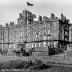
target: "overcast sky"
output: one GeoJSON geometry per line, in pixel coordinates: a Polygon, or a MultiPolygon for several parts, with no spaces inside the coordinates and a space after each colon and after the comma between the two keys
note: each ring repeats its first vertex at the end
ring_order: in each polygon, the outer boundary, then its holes
{"type": "Polygon", "coordinates": [[[0,25],[3,25],[4,27],[5,23],[9,23],[9,22],[13,21],[17,22],[17,18],[19,17],[19,13],[23,12],[21,11],[25,9],[31,10],[30,11],[38,16],[39,15],[50,17],[51,12],[52,13],[56,14],[54,15],[60,18],[60,14],[63,13],[66,17],[70,19],[70,22],[72,22],[72,0],[0,0],[0,25]],[[34,4],[34,6],[32,7],[27,6],[26,3],[27,1],[34,4]]]}

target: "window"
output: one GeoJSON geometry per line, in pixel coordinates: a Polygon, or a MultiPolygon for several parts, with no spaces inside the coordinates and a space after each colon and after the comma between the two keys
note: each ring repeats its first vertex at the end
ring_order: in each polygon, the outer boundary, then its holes
{"type": "Polygon", "coordinates": [[[29,48],[29,43],[27,43],[26,46],[26,48],[29,48]]]}
{"type": "Polygon", "coordinates": [[[22,36],[22,31],[21,33],[21,38],[22,36]]]}
{"type": "Polygon", "coordinates": [[[69,37],[69,40],[70,42],[72,37],[69,37]]]}
{"type": "Polygon", "coordinates": [[[9,45],[9,48],[11,48],[11,45],[9,45]]]}
{"type": "Polygon", "coordinates": [[[37,37],[35,37],[35,42],[37,39],[37,37]]]}
{"type": "Polygon", "coordinates": [[[48,35],[48,39],[49,41],[49,37],[48,35]]]}
{"type": "Polygon", "coordinates": [[[2,29],[2,33],[3,35],[3,31],[2,29]]]}
{"type": "Polygon", "coordinates": [[[44,35],[43,34],[43,39],[46,40],[46,36],[44,35]]]}
{"type": "Polygon", "coordinates": [[[39,43],[39,48],[41,44],[42,43],[39,43]]]}
{"type": "Polygon", "coordinates": [[[38,37],[38,35],[35,36],[38,37]]]}
{"type": "Polygon", "coordinates": [[[32,49],[34,46],[34,44],[32,44],[32,49]]]}
{"type": "Polygon", "coordinates": [[[50,28],[48,31],[48,34],[50,34],[50,28]]]}
{"type": "Polygon", "coordinates": [[[50,47],[53,48],[54,46],[54,42],[50,42],[50,47]]]}
{"type": "Polygon", "coordinates": [[[2,50],[3,48],[3,43],[2,45],[2,50]]]}
{"type": "Polygon", "coordinates": [[[12,36],[10,34],[10,40],[12,36]]]}
{"type": "Polygon", "coordinates": [[[50,29],[50,22],[48,25],[50,29]]]}
{"type": "Polygon", "coordinates": [[[3,44],[3,39],[2,42],[3,44]]]}
{"type": "Polygon", "coordinates": [[[58,42],[56,42],[58,41],[54,42],[54,47],[57,48],[58,46],[58,42]]]}
{"type": "Polygon", "coordinates": [[[31,42],[29,45],[30,47],[28,48],[33,48],[31,46],[31,42]]]}
{"type": "Polygon", "coordinates": [[[35,34],[35,32],[33,32],[33,37],[35,34]]]}
{"type": "Polygon", "coordinates": [[[36,44],[35,42],[35,46],[36,48],[36,44]]]}
{"type": "Polygon", "coordinates": [[[67,36],[68,34],[69,33],[65,31],[65,35],[67,36]]]}
{"type": "Polygon", "coordinates": [[[56,42],[54,42],[54,47],[56,47],[56,42]]]}
{"type": "Polygon", "coordinates": [[[3,40],[3,36],[2,34],[2,38],[3,40]]]}
{"type": "Polygon", "coordinates": [[[50,42],[48,42],[48,46],[50,46],[50,42]]]}
{"type": "Polygon", "coordinates": [[[22,40],[24,39],[20,38],[20,42],[24,41],[22,40]]]}
{"type": "Polygon", "coordinates": [[[57,38],[57,37],[54,33],[53,38],[53,39],[57,38]]]}
{"type": "Polygon", "coordinates": [[[44,24],[45,26],[46,29],[46,24],[44,24]]]}
{"type": "Polygon", "coordinates": [[[14,47],[15,49],[15,45],[14,43],[14,47]]]}
{"type": "Polygon", "coordinates": [[[30,33],[27,33],[27,36],[30,36],[30,33]]]}
{"type": "Polygon", "coordinates": [[[41,34],[40,30],[39,32],[39,36],[41,34]]]}
{"type": "Polygon", "coordinates": [[[44,47],[46,47],[46,42],[43,42],[44,47]]]}
{"type": "Polygon", "coordinates": [[[69,31],[69,35],[71,36],[71,31],[69,31]]]}

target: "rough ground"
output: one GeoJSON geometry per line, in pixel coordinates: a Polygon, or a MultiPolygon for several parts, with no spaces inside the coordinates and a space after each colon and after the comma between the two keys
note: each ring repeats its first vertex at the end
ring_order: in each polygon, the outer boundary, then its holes
{"type": "MultiPolygon", "coordinates": [[[[33,69],[32,68],[28,68],[28,69],[10,69],[8,70],[8,68],[6,69],[1,70],[0,72],[72,72],[72,58],[69,58],[69,57],[64,57],[64,55],[55,55],[50,57],[49,56],[42,56],[42,57],[18,57],[18,56],[2,56],[2,55],[0,55],[0,63],[2,63],[2,62],[11,61],[12,60],[13,61],[13,60],[18,60],[19,59],[23,61],[28,61],[31,60],[33,58],[34,61],[36,59],[42,60],[43,63],[49,65],[48,68],[45,68],[45,69],[43,68],[44,66],[42,67],[41,65],[40,67],[37,66],[37,67],[36,66],[33,66],[33,69]],[[42,67],[42,69],[40,69],[42,67]]],[[[8,67],[6,65],[8,65],[10,67],[9,64],[6,63],[4,63],[4,65],[3,65],[4,67],[8,67]]],[[[20,64],[18,63],[15,66],[20,64]]],[[[21,63],[24,64],[24,63],[21,63]]],[[[13,64],[13,63],[12,63],[13,64]]],[[[11,65],[11,64],[10,64],[11,65]]],[[[1,65],[2,66],[2,65],[1,65]]],[[[19,66],[20,67],[20,66],[19,66]]],[[[0,68],[1,68],[1,67],[0,68]]]]}
{"type": "Polygon", "coordinates": [[[30,62],[19,60],[12,60],[14,61],[3,62],[3,64],[0,63],[0,69],[2,66],[2,70],[0,70],[0,72],[72,72],[72,67],[60,66],[56,65],[58,66],[54,65],[50,64],[51,65],[47,64],[43,64],[43,62],[39,60],[36,62],[31,62],[30,60],[30,62]]]}

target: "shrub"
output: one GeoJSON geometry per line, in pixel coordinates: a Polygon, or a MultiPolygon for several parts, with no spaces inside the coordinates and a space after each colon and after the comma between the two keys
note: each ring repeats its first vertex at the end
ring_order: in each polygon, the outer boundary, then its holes
{"type": "Polygon", "coordinates": [[[35,64],[32,63],[32,61],[27,62],[29,61],[16,60],[12,60],[14,61],[2,62],[4,63],[0,64],[1,67],[0,68],[3,69],[26,69],[35,64]]]}
{"type": "Polygon", "coordinates": [[[50,68],[52,67],[44,64],[43,64],[41,60],[35,60],[35,62],[29,61],[16,60],[11,61],[5,62],[4,62],[0,64],[0,68],[3,69],[27,69],[34,70],[38,70],[50,68]]]}
{"type": "Polygon", "coordinates": [[[40,60],[35,59],[35,63],[34,61],[35,65],[40,65],[44,63],[40,60]]]}

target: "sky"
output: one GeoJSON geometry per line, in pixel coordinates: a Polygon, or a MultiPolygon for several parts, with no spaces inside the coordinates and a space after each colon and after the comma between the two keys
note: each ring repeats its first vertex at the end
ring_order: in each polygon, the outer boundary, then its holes
{"type": "Polygon", "coordinates": [[[53,13],[55,14],[55,16],[60,18],[61,13],[62,13],[69,19],[70,19],[71,24],[72,22],[72,0],[0,0],[0,25],[6,26],[4,25],[7,23],[9,23],[13,21],[16,23],[17,23],[17,18],[19,17],[19,13],[23,12],[21,11],[25,9],[26,9],[30,11],[34,14],[36,14],[38,18],[39,15],[44,16],[50,17],[50,14],[53,13]],[[27,6],[26,2],[29,2],[34,4],[34,6],[27,6]]]}

